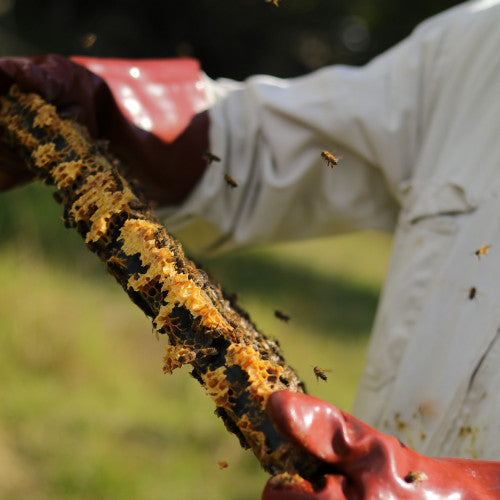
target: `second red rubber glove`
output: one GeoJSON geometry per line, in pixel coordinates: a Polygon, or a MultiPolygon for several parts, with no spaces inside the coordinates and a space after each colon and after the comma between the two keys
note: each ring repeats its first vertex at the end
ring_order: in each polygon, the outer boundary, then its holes
{"type": "Polygon", "coordinates": [[[271,395],[268,402],[268,410],[279,431],[289,440],[324,462],[326,473],[315,481],[307,481],[285,484],[275,478],[269,479],[263,494],[263,500],[366,500],[370,499],[419,500],[425,499],[472,500],[500,499],[500,462],[445,458],[431,458],[415,452],[393,437],[379,432],[354,417],[319,399],[305,395],[282,391],[271,395]]]}

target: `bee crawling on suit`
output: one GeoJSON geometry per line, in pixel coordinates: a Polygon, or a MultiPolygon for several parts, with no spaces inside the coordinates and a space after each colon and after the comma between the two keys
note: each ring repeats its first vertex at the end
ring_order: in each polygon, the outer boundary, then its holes
{"type": "Polygon", "coordinates": [[[235,178],[228,174],[225,174],[224,177],[225,180],[228,185],[232,188],[236,188],[238,185],[238,183],[235,178]]]}
{"type": "Polygon", "coordinates": [[[479,261],[481,258],[481,256],[485,256],[487,254],[491,247],[491,245],[483,245],[473,252],[478,258],[479,261]]]}

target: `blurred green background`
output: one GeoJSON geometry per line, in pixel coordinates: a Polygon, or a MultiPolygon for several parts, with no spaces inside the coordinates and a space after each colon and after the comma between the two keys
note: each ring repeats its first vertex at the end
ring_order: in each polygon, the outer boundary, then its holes
{"type": "MultiPolygon", "coordinates": [[[[213,414],[213,404],[184,368],[167,377],[161,372],[164,339],[155,339],[149,322],[85,248],[77,235],[62,226],[60,208],[52,201],[49,188],[31,185],[0,194],[0,363],[0,499],[183,499],[257,499],[267,478],[250,452],[243,450],[213,414]],[[226,460],[230,467],[220,471],[217,462],[226,460]]],[[[407,2],[352,0],[282,0],[279,9],[261,0],[112,1],[108,0],[0,0],[0,53],[4,55],[51,52],[130,57],[166,57],[190,55],[200,58],[208,75],[242,78],[259,71],[285,77],[300,74],[330,63],[361,64],[406,35],[422,19],[458,2],[434,1],[407,2]]],[[[238,293],[239,301],[264,333],[279,340],[288,362],[296,368],[311,393],[349,410],[363,366],[365,350],[392,242],[387,234],[367,233],[251,249],[210,258],[197,256],[228,291],[238,293]],[[328,371],[328,382],[316,381],[312,369],[317,364],[328,371]],[[292,316],[287,324],[274,317],[275,308],[292,316]]]]}

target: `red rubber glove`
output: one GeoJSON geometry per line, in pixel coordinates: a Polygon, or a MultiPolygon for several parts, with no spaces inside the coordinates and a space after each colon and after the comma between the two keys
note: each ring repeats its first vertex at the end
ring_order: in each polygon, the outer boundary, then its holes
{"type": "MultiPolygon", "coordinates": [[[[206,111],[207,101],[198,61],[191,59],[139,60],[107,59],[76,57],[71,60],[60,55],[39,55],[27,57],[0,58],[0,93],[4,93],[13,82],[17,83],[22,90],[37,92],[58,108],[59,112],[84,124],[94,138],[109,141],[109,149],[124,161],[129,169],[128,177],[138,180],[150,200],[163,204],[176,204],[183,200],[194,186],[208,164],[203,155],[208,150],[208,116],[206,111]]],[[[27,181],[30,177],[22,162],[0,143],[0,190],[27,181]]]]}
{"type": "Polygon", "coordinates": [[[393,437],[379,432],[350,415],[319,399],[306,395],[281,391],[272,394],[268,401],[267,408],[278,430],[289,440],[324,462],[327,473],[313,483],[305,480],[288,484],[277,477],[269,480],[263,493],[262,500],[357,500],[378,499],[397,500],[408,499],[459,500],[500,499],[500,462],[444,458],[430,458],[415,452],[393,437]]]}

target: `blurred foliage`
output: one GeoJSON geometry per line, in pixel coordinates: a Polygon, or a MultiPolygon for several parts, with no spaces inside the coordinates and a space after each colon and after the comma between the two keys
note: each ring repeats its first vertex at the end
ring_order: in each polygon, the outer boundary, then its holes
{"type": "Polygon", "coordinates": [[[206,72],[213,77],[221,76],[241,79],[254,73],[266,73],[283,77],[295,76],[328,64],[339,63],[360,65],[409,34],[416,24],[430,16],[459,3],[453,0],[412,0],[405,2],[390,0],[282,0],[279,8],[262,0],[180,0],[176,1],[132,0],[0,0],[0,30],[9,32],[31,45],[33,51],[41,53],[52,52],[113,57],[159,57],[192,56],[199,58],[206,72]]]}

